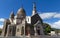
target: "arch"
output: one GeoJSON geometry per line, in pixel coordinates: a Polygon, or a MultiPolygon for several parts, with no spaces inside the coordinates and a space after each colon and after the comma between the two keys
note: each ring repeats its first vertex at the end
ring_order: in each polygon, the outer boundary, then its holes
{"type": "Polygon", "coordinates": [[[21,35],[25,34],[24,33],[24,27],[22,25],[21,30],[21,35]]]}

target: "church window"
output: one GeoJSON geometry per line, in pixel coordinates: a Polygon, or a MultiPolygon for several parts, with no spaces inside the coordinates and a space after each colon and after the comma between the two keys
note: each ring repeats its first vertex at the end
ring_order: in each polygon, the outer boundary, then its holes
{"type": "Polygon", "coordinates": [[[29,23],[29,19],[28,17],[28,21],[29,23]]]}

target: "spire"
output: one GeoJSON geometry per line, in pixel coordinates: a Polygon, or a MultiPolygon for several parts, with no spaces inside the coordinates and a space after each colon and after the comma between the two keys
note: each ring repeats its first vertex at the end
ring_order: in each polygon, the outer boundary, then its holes
{"type": "Polygon", "coordinates": [[[33,6],[32,16],[33,15],[37,14],[36,13],[36,3],[34,1],[33,6]]]}
{"type": "Polygon", "coordinates": [[[33,6],[33,10],[36,11],[36,3],[34,1],[33,6]]]}
{"type": "Polygon", "coordinates": [[[10,18],[14,18],[14,12],[12,11],[10,15],[10,18]]]}

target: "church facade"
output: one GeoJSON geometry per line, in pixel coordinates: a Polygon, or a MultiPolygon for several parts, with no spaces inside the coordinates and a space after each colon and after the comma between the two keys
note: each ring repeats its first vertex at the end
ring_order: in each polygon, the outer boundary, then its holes
{"type": "Polygon", "coordinates": [[[13,10],[10,15],[10,18],[5,20],[4,23],[4,24],[2,32],[2,36],[16,36],[29,35],[44,35],[43,29],[42,24],[43,26],[43,22],[41,18],[38,14],[36,8],[36,4],[34,2],[33,6],[32,15],[30,16],[26,16],[26,13],[23,7],[22,7],[19,9],[18,10],[16,15],[15,16],[13,10]]]}

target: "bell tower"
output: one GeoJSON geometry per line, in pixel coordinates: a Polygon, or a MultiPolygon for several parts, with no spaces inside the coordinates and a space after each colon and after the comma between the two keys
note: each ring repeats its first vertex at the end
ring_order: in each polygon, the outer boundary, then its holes
{"type": "MultiPolygon", "coordinates": [[[[21,3],[21,8],[18,9],[16,17],[16,25],[17,23],[16,30],[16,36],[20,36],[25,35],[25,27],[26,23],[25,25],[26,19],[26,14],[25,9],[24,9],[22,4],[21,3]]],[[[21,1],[22,3],[22,0],[21,1]]]]}
{"type": "Polygon", "coordinates": [[[34,1],[33,6],[32,16],[36,14],[37,13],[36,8],[36,3],[34,1]]]}

